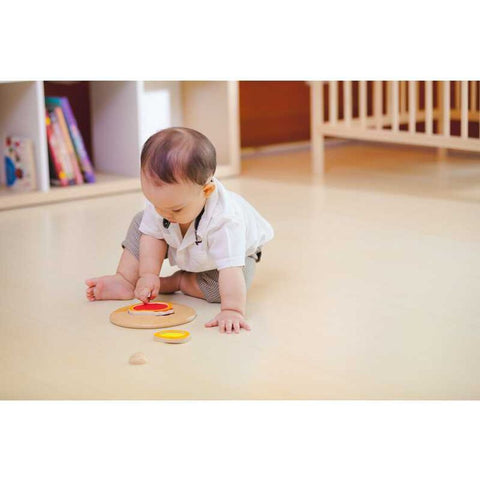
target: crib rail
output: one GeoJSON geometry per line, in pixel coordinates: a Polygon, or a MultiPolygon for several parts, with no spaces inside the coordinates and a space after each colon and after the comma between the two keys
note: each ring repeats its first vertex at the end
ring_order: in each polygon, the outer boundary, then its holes
{"type": "Polygon", "coordinates": [[[324,142],[325,136],[453,149],[480,152],[480,81],[362,81],[356,82],[346,81],[311,82],[311,125],[313,164],[315,171],[321,173],[324,169],[324,142]]]}

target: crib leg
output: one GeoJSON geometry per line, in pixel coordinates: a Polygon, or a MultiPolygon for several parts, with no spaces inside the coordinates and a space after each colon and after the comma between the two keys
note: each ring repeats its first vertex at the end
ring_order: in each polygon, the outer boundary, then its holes
{"type": "Polygon", "coordinates": [[[448,166],[447,159],[448,149],[446,148],[440,147],[436,149],[436,161],[437,159],[436,168],[436,173],[438,184],[438,186],[444,188],[448,186],[448,182],[449,178],[448,173],[448,166]]]}
{"type": "Polygon", "coordinates": [[[436,159],[440,161],[444,161],[445,160],[448,153],[448,149],[443,147],[439,147],[437,148],[436,149],[436,159]]]}
{"type": "Polygon", "coordinates": [[[319,175],[323,175],[325,172],[324,168],[325,168],[324,162],[325,156],[325,139],[324,135],[316,133],[311,140],[311,145],[312,161],[313,173],[319,175]]]}

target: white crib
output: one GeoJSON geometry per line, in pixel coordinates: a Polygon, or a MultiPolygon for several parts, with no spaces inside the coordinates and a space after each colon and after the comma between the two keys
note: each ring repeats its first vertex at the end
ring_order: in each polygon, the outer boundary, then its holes
{"type": "Polygon", "coordinates": [[[326,136],[372,141],[464,150],[480,152],[480,128],[479,81],[360,81],[356,82],[348,81],[315,81],[311,83],[311,136],[313,169],[315,173],[324,173],[324,152],[326,136]]]}

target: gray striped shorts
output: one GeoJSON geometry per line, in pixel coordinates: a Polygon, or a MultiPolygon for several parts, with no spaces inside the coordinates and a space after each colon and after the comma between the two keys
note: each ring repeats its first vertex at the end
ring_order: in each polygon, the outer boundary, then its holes
{"type": "MultiPolygon", "coordinates": [[[[220,303],[219,281],[219,274],[218,270],[211,270],[202,272],[196,274],[197,282],[206,300],[211,303],[220,303]]],[[[125,239],[121,245],[128,250],[139,260],[139,249],[141,233],[139,229],[143,215],[143,210],[135,215],[130,225],[125,239]]],[[[247,290],[250,286],[254,276],[256,263],[260,262],[261,254],[260,248],[256,253],[250,256],[246,257],[243,272],[245,279],[247,290]]]]}

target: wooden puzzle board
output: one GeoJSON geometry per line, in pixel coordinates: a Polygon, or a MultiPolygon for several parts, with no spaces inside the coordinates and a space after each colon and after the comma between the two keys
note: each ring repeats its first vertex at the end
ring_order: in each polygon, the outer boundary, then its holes
{"type": "Polygon", "coordinates": [[[120,308],[111,313],[110,320],[115,325],[128,328],[149,329],[169,327],[185,324],[190,322],[196,317],[196,313],[194,309],[188,306],[179,304],[171,303],[174,309],[174,313],[166,316],[144,315],[132,315],[128,313],[129,305],[120,308]]]}

